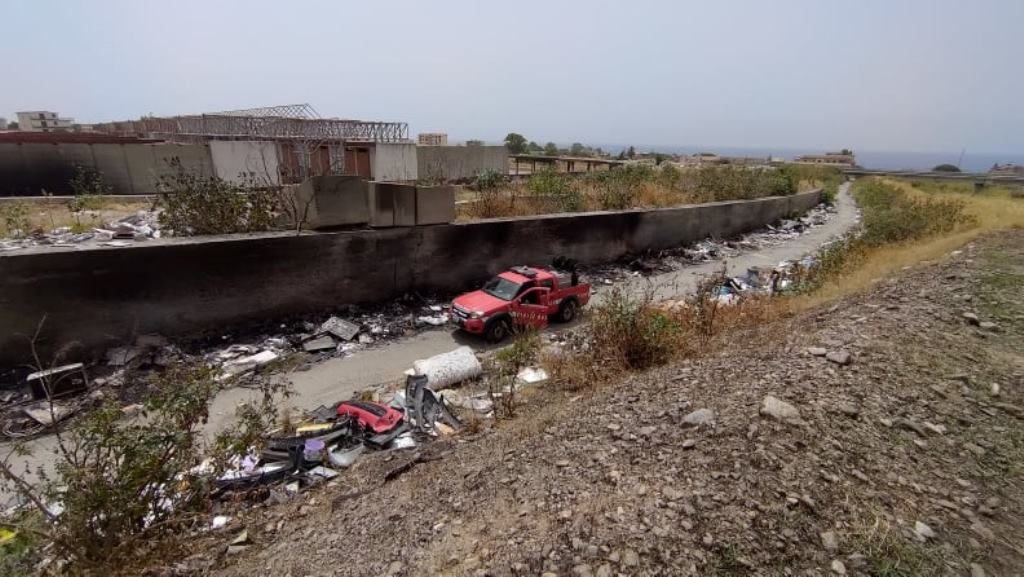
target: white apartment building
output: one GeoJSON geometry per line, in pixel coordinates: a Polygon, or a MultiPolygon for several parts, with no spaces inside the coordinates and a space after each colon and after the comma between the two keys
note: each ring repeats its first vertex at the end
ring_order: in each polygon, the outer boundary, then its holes
{"type": "Polygon", "coordinates": [[[74,122],[74,118],[67,118],[59,117],[58,113],[51,111],[22,111],[16,113],[19,129],[20,131],[39,132],[70,131],[74,122]]]}

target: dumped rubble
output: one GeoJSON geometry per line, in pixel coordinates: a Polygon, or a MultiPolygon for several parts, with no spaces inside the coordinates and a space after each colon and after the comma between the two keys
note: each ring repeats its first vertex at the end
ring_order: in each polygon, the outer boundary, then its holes
{"type": "MultiPolygon", "coordinates": [[[[820,204],[807,212],[804,216],[794,219],[783,219],[777,223],[731,240],[718,240],[709,238],[684,247],[651,252],[629,258],[619,262],[581,268],[591,279],[595,286],[610,285],[630,277],[650,275],[676,271],[694,264],[728,259],[747,251],[777,246],[800,236],[814,228],[826,224],[836,211],[832,205],[820,204]]],[[[790,268],[798,263],[786,262],[779,265],[780,269],[790,268]]],[[[761,289],[768,278],[753,286],[761,289]]],[[[773,287],[777,290],[788,288],[784,285],[773,287]]]]}
{"type": "Polygon", "coordinates": [[[321,406],[305,413],[294,422],[267,435],[263,452],[239,456],[234,461],[234,467],[217,478],[218,496],[258,486],[283,484],[287,493],[298,493],[306,486],[333,479],[341,475],[339,471],[350,468],[368,451],[397,450],[412,448],[433,437],[450,434],[461,428],[462,424],[443,397],[428,386],[429,378],[424,375],[408,376],[404,391],[397,391],[389,404],[366,400],[353,399],[340,401],[330,406],[321,406]]]}
{"type": "MultiPolygon", "coordinates": [[[[112,247],[126,247],[136,242],[162,238],[159,220],[159,210],[140,210],[134,214],[107,223],[105,227],[97,228],[84,232],[74,232],[70,226],[59,227],[48,232],[41,229],[35,230],[21,238],[0,238],[0,251],[11,251],[35,247],[52,247],[79,248],[103,246],[112,247]]],[[[98,217],[96,211],[84,211],[86,217],[98,217]]]]}

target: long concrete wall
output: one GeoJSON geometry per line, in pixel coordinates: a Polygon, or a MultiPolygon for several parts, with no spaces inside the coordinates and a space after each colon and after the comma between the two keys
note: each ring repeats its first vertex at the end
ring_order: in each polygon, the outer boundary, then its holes
{"type": "Polygon", "coordinates": [[[181,335],[227,325],[333,308],[345,304],[384,301],[412,291],[454,292],[473,285],[508,266],[521,263],[544,264],[561,255],[589,263],[613,260],[631,253],[675,247],[710,236],[726,237],[754,229],[792,213],[805,211],[820,202],[820,192],[790,196],[662,209],[558,215],[534,218],[502,219],[472,223],[300,235],[275,234],[216,238],[211,240],[169,239],[121,249],[42,249],[30,254],[0,253],[0,365],[27,362],[29,338],[45,315],[43,350],[76,342],[90,352],[146,332],[181,335]]]}
{"type": "Polygon", "coordinates": [[[208,143],[213,166],[217,177],[229,182],[242,185],[254,183],[258,185],[273,185],[280,184],[280,175],[278,149],[275,142],[265,141],[214,141],[208,143]]]}
{"type": "Polygon", "coordinates": [[[470,179],[485,171],[495,171],[505,175],[508,169],[508,152],[505,146],[420,146],[417,152],[420,178],[454,181],[470,179]]]}
{"type": "Polygon", "coordinates": [[[71,193],[69,183],[79,165],[100,171],[104,181],[113,189],[112,193],[123,195],[156,193],[160,175],[170,173],[168,161],[176,157],[185,169],[205,174],[212,174],[212,164],[209,150],[205,145],[160,143],[99,144],[73,143],[0,143],[0,196],[39,196],[43,190],[51,194],[64,195],[71,193]]]}
{"type": "Polygon", "coordinates": [[[373,179],[379,181],[414,181],[418,178],[417,155],[417,146],[412,143],[379,143],[370,148],[373,179]]]}

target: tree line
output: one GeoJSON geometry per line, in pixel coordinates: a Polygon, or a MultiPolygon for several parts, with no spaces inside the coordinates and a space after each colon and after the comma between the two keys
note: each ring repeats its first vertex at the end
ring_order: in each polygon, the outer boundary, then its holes
{"type": "MultiPolygon", "coordinates": [[[[557,156],[592,157],[608,157],[612,155],[599,147],[591,147],[578,142],[573,143],[567,148],[560,148],[553,142],[548,142],[542,146],[536,142],[528,139],[520,133],[509,132],[503,141],[510,154],[523,154],[557,156]]],[[[635,158],[637,153],[634,147],[630,146],[619,153],[617,159],[635,158]]]]}

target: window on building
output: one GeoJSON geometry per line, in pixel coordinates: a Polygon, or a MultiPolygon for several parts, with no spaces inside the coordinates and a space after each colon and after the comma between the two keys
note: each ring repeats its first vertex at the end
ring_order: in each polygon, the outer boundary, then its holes
{"type": "Polygon", "coordinates": [[[37,116],[39,116],[39,119],[43,119],[45,118],[45,114],[41,113],[37,116]]]}

